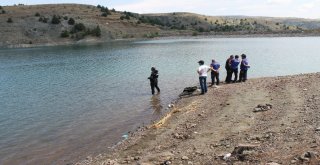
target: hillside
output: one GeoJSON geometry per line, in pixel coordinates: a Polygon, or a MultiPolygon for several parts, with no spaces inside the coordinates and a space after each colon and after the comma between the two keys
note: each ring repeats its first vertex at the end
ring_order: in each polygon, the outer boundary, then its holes
{"type": "Polygon", "coordinates": [[[23,5],[13,6],[6,6],[0,7],[0,47],[24,47],[42,45],[54,45],[69,44],[87,42],[104,42],[117,39],[140,38],[148,38],[170,36],[212,35],[275,34],[310,33],[315,34],[319,34],[320,20],[313,20],[294,18],[280,18],[258,17],[234,16],[208,16],[190,13],[143,14],[118,11],[100,5],[96,6],[76,4],[55,4],[53,5],[39,5],[27,6],[23,5]]]}

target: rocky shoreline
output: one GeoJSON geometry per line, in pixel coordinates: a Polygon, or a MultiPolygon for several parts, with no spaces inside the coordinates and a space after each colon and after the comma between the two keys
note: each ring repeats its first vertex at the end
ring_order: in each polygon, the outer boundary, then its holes
{"type": "Polygon", "coordinates": [[[90,157],[76,164],[81,165],[90,164],[94,165],[129,164],[189,164],[267,164],[271,165],[284,164],[320,164],[320,73],[313,73],[290,76],[250,79],[245,83],[223,84],[218,88],[209,88],[207,95],[200,95],[196,93],[178,100],[166,116],[152,125],[142,128],[131,134],[127,140],[115,147],[111,153],[101,154],[94,158],[90,157]]]}

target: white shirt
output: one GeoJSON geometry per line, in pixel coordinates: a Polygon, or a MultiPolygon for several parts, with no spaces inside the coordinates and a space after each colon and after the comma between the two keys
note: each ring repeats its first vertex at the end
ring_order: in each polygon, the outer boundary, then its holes
{"type": "Polygon", "coordinates": [[[198,69],[199,76],[203,76],[207,77],[207,73],[210,68],[209,66],[205,65],[201,65],[198,69]]]}

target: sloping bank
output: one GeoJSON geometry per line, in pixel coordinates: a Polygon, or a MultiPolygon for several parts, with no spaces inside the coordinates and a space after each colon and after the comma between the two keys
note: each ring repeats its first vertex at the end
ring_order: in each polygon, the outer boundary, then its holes
{"type": "Polygon", "coordinates": [[[227,164],[320,164],[320,73],[301,75],[252,79],[245,83],[223,84],[218,88],[210,88],[206,95],[196,95],[179,100],[170,113],[157,123],[132,134],[127,141],[116,147],[112,153],[100,155],[94,158],[89,157],[77,164],[91,164],[95,165],[112,164],[227,164]]]}

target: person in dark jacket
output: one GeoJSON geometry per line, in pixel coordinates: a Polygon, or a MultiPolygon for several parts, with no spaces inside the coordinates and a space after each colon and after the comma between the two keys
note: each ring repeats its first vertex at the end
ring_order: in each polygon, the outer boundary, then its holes
{"type": "Polygon", "coordinates": [[[242,60],[240,65],[240,69],[239,82],[245,82],[247,79],[247,72],[250,67],[249,64],[248,59],[247,59],[245,54],[242,54],[241,56],[242,60]]]}
{"type": "Polygon", "coordinates": [[[234,74],[234,78],[233,83],[235,83],[237,81],[238,77],[238,67],[240,63],[239,57],[237,54],[234,59],[232,59],[230,64],[231,70],[231,78],[233,73],[234,74]]]}
{"type": "Polygon", "coordinates": [[[231,56],[226,60],[225,67],[227,74],[225,82],[228,83],[232,82],[231,81],[232,75],[232,71],[230,65],[231,65],[231,61],[235,58],[234,57],[233,55],[229,55],[231,56]]]}
{"type": "Polygon", "coordinates": [[[155,92],[155,88],[157,89],[158,93],[160,92],[160,88],[158,86],[158,75],[159,77],[158,73],[158,69],[157,71],[155,67],[152,67],[151,69],[151,73],[150,77],[147,78],[150,80],[150,84],[152,93],[152,96],[155,92]]]}

